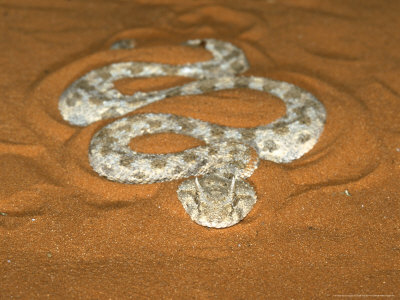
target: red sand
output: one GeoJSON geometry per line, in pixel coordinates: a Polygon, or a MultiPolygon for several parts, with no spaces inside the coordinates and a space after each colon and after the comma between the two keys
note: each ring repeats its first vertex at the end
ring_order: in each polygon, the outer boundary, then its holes
{"type": "MultiPolygon", "coordinates": [[[[0,299],[68,298],[115,299],[157,297],[172,298],[221,298],[240,299],[272,297],[323,298],[338,295],[400,295],[400,167],[400,18],[400,1],[293,1],[68,1],[5,1],[0,6],[0,87],[2,103],[0,109],[0,299]],[[238,225],[225,230],[206,229],[191,221],[176,197],[177,182],[142,185],[128,185],[111,182],[99,177],[88,164],[87,151],[91,136],[108,121],[99,122],[85,128],[73,127],[63,121],[57,108],[58,97],[71,82],[89,70],[112,61],[133,60],[172,63],[207,60],[211,56],[204,50],[178,46],[186,39],[212,37],[232,42],[243,49],[251,65],[247,75],[263,76],[293,83],[311,92],[325,104],[328,116],[324,132],[315,148],[299,160],[286,165],[263,161],[250,180],[255,186],[259,199],[251,213],[238,225]],[[136,38],[138,47],[134,50],[109,51],[107,47],[120,38],[136,38]]],[[[284,105],[272,96],[242,89],[189,97],[175,97],[145,107],[136,112],[164,112],[193,117],[225,125],[249,127],[268,123],[284,114],[284,105]]],[[[163,134],[135,139],[135,148],[147,152],[178,151],[200,144],[197,140],[177,135],[163,134]]],[[[123,80],[117,84],[122,91],[149,90],[180,84],[191,79],[171,77],[166,79],[123,80]]]]}

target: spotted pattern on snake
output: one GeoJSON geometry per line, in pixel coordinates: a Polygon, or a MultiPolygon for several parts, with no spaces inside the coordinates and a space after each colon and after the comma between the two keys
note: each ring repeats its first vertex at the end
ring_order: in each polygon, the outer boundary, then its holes
{"type": "MultiPolygon", "coordinates": [[[[199,79],[226,76],[233,76],[248,69],[248,63],[243,52],[232,44],[212,39],[190,40],[183,44],[192,47],[203,47],[213,55],[213,59],[208,61],[181,65],[174,65],[146,62],[118,62],[90,71],[70,85],[61,96],[59,102],[59,109],[64,119],[74,125],[85,126],[99,120],[121,116],[149,104],[172,96],[204,93],[208,87],[199,85],[199,89],[193,89],[185,90],[178,86],[163,90],[148,92],[137,92],[130,96],[122,94],[114,87],[114,82],[120,79],[127,78],[155,77],[160,76],[181,76],[199,79]]],[[[113,43],[112,49],[118,49],[124,48],[126,43],[113,43]]]]}
{"type": "Polygon", "coordinates": [[[249,213],[257,199],[255,190],[246,180],[258,166],[259,159],[269,160],[278,163],[287,163],[299,158],[310,150],[316,143],[323,130],[326,118],[325,108],[313,95],[292,84],[261,77],[245,77],[236,75],[248,69],[248,64],[244,54],[240,49],[229,43],[212,39],[186,41],[185,46],[203,46],[212,53],[214,59],[204,62],[180,65],[172,65],[143,62],[130,62],[114,63],[89,72],[71,84],[60,97],[59,108],[64,119],[74,125],[85,126],[98,120],[120,116],[153,102],[177,95],[195,95],[214,91],[244,88],[266,92],[281,99],[286,104],[286,115],[271,123],[251,128],[239,128],[224,126],[191,118],[169,114],[138,114],[116,120],[99,130],[92,138],[89,149],[89,162],[96,172],[110,180],[130,184],[146,184],[184,179],[177,191],[178,197],[186,211],[194,221],[200,225],[217,228],[224,228],[237,224],[249,213]],[[133,138],[147,134],[168,133],[168,132],[190,136],[204,141],[205,145],[175,153],[159,154],[140,153],[132,150],[129,145],[133,138]],[[131,96],[121,94],[114,86],[113,82],[122,78],[149,77],[175,75],[197,78],[197,81],[163,90],[148,92],[137,92],[131,96]]]}

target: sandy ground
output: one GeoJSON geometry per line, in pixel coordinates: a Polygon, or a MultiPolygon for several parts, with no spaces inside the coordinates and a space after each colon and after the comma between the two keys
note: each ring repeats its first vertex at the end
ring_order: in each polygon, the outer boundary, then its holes
{"type": "MultiPolygon", "coordinates": [[[[115,299],[156,297],[213,299],[286,298],[343,298],[347,295],[400,296],[400,163],[400,25],[398,1],[320,1],[314,0],[289,1],[92,1],[4,1],[0,5],[0,299],[46,299],[115,299]],[[74,127],[63,121],[57,107],[59,96],[70,83],[91,69],[115,61],[127,60],[178,63],[208,60],[211,55],[202,49],[190,49],[180,45],[184,40],[209,37],[229,41],[243,49],[251,65],[246,75],[262,76],[293,83],[313,93],[326,106],[328,117],[323,134],[316,146],[302,158],[286,165],[263,161],[249,181],[255,186],[259,200],[249,215],[239,225],[223,230],[207,229],[192,222],[177,199],[178,181],[146,185],[128,185],[111,182],[99,177],[88,164],[87,153],[89,141],[95,132],[110,121],[101,121],[84,128],[74,127]],[[108,51],[112,42],[124,38],[135,38],[138,46],[133,50],[108,51]]],[[[268,123],[284,114],[286,108],[279,100],[263,93],[239,89],[188,97],[175,97],[147,106],[135,112],[164,112],[193,117],[224,125],[250,127],[268,123]]],[[[135,148],[145,152],[162,152],[177,151],[198,145],[200,141],[179,135],[163,134],[134,139],[135,148]]],[[[125,93],[169,87],[191,81],[186,78],[169,77],[164,79],[121,80],[117,86],[125,93]]]]}

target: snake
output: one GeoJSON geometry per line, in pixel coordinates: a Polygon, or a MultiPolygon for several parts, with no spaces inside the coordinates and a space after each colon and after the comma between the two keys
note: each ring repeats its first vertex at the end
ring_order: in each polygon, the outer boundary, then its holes
{"type": "MultiPolygon", "coordinates": [[[[212,60],[177,65],[149,62],[115,62],[88,72],[70,84],[59,97],[59,109],[64,120],[75,126],[87,126],[97,121],[112,118],[118,118],[96,132],[91,139],[88,152],[89,162],[95,172],[109,180],[127,184],[147,184],[179,180],[183,180],[177,190],[177,195],[185,210],[194,222],[203,226],[215,228],[226,228],[239,223],[250,212],[257,200],[256,191],[248,179],[258,167],[260,160],[266,160],[278,163],[288,163],[299,158],[313,148],[322,133],[326,119],[326,111],[323,104],[312,94],[291,83],[260,77],[238,75],[249,69],[249,64],[243,51],[231,43],[211,38],[188,40],[182,44],[186,47],[203,47],[212,54],[212,60]],[[189,100],[192,96],[220,90],[228,90],[242,88],[265,92],[282,100],[286,107],[285,115],[271,123],[249,128],[231,127],[184,116],[162,113],[141,113],[125,116],[143,106],[174,96],[185,96],[189,100]],[[189,136],[201,140],[205,144],[179,152],[154,154],[134,151],[129,144],[136,137],[159,133],[172,133],[189,136]],[[146,78],[160,76],[182,76],[196,79],[189,83],[161,90],[146,92],[139,91],[131,95],[125,95],[116,89],[114,82],[123,78],[146,78]]],[[[132,48],[133,43],[120,42],[113,45],[112,49],[116,50],[132,48]]]]}

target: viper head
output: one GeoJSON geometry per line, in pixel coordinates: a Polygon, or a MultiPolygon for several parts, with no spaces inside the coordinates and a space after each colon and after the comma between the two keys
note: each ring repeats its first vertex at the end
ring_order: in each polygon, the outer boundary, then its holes
{"type": "Polygon", "coordinates": [[[197,196],[197,201],[198,209],[205,223],[211,224],[214,227],[218,228],[225,227],[233,212],[236,204],[235,197],[235,186],[236,178],[234,175],[231,180],[227,179],[221,179],[210,187],[210,184],[202,186],[196,176],[195,181],[197,196]]]}

